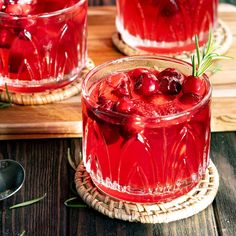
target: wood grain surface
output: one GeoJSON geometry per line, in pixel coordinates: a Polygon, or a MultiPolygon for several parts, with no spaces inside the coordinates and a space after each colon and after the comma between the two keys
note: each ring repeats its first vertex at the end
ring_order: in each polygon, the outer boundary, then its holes
{"type": "MultiPolygon", "coordinates": [[[[14,139],[48,137],[48,138],[57,137],[82,137],[82,122],[81,115],[80,96],[76,96],[72,98],[59,103],[40,106],[19,106],[15,105],[9,108],[0,110],[0,139],[14,139]]],[[[212,131],[221,131],[236,130],[236,76],[235,78],[236,70],[236,42],[234,42],[228,53],[233,59],[229,61],[222,61],[222,70],[216,74],[211,78],[214,87],[212,107],[212,131]]],[[[88,52],[89,56],[97,65],[109,60],[119,58],[123,56],[113,45],[111,39],[112,32],[115,32],[115,13],[116,11],[114,6],[108,6],[104,7],[90,7],[88,11],[88,52]]],[[[228,25],[232,32],[234,37],[236,36],[236,14],[233,8],[220,8],[220,18],[228,25]]]]}
{"type": "Polygon", "coordinates": [[[26,171],[26,179],[22,189],[12,197],[0,203],[0,236],[15,236],[20,234],[24,229],[26,232],[25,236],[77,236],[144,236],[171,236],[180,236],[184,235],[199,236],[231,236],[235,235],[236,229],[236,177],[236,147],[236,132],[228,132],[226,133],[213,133],[211,144],[211,156],[218,169],[220,177],[220,187],[214,203],[205,210],[198,214],[186,219],[166,224],[152,224],[131,223],[124,221],[112,219],[99,213],[91,208],[68,208],[64,205],[64,201],[70,197],[76,196],[71,190],[71,183],[73,183],[74,171],[67,162],[67,153],[69,149],[73,159],[78,159],[80,155],[81,145],[81,139],[53,139],[31,140],[13,140],[0,142],[0,159],[9,158],[19,161],[24,167],[26,171]],[[42,201],[33,205],[13,210],[8,210],[11,205],[41,196],[47,192],[47,197],[42,201]]]}

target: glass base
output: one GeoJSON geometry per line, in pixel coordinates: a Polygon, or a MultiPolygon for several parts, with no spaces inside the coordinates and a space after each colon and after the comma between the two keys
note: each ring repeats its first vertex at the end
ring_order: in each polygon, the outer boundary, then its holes
{"type": "Polygon", "coordinates": [[[189,185],[180,189],[178,189],[174,191],[156,194],[146,194],[139,193],[141,194],[135,194],[124,192],[118,191],[107,187],[99,183],[90,175],[91,178],[93,182],[99,190],[103,192],[104,194],[116,199],[121,200],[137,203],[155,203],[168,202],[181,196],[184,195],[193,189],[199,182],[193,182],[189,185]]]}
{"type": "Polygon", "coordinates": [[[98,190],[91,179],[89,174],[85,169],[84,163],[80,163],[75,174],[75,183],[77,191],[80,196],[90,207],[107,216],[113,219],[117,219],[132,222],[150,223],[154,224],[159,223],[168,223],[174,221],[183,219],[194,215],[207,208],[213,201],[217,193],[219,185],[219,174],[214,164],[211,162],[198,185],[189,192],[188,193],[173,201],[165,203],[152,203],[143,204],[130,202],[126,202],[109,197],[98,190]]]}
{"type": "Polygon", "coordinates": [[[0,89],[5,90],[6,90],[6,83],[9,92],[22,93],[37,93],[42,92],[51,91],[62,88],[71,83],[78,77],[81,71],[81,69],[77,68],[75,68],[71,73],[66,75],[54,77],[51,77],[39,80],[28,80],[12,79],[5,76],[0,75],[0,89]]]}
{"type": "MultiPolygon", "coordinates": [[[[190,52],[195,50],[195,45],[194,38],[190,39],[188,39],[185,41],[171,42],[159,41],[155,41],[148,39],[144,39],[137,35],[136,36],[132,35],[125,29],[124,28],[120,22],[116,18],[116,26],[117,30],[120,34],[123,41],[129,46],[138,50],[140,50],[145,51],[149,53],[160,54],[178,54],[184,52],[190,52]]],[[[208,32],[204,33],[199,34],[199,44],[200,46],[205,45],[203,44],[207,42],[208,32]]]]}

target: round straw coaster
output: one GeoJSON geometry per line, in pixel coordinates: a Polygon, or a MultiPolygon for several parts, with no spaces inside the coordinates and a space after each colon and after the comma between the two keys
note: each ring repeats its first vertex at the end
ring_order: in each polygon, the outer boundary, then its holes
{"type": "Polygon", "coordinates": [[[219,186],[219,177],[218,172],[214,164],[211,162],[204,176],[197,186],[185,195],[171,201],[170,202],[145,204],[141,203],[133,203],[116,199],[106,195],[95,186],[91,179],[89,174],[86,171],[82,161],[75,172],[75,181],[77,192],[87,204],[101,213],[110,217],[110,218],[114,218],[132,222],[151,223],[166,223],[186,218],[198,213],[206,208],[211,204],[215,197],[219,186]]]}
{"type": "MultiPolygon", "coordinates": [[[[83,68],[77,79],[76,79],[71,83],[67,85],[64,87],[57,89],[43,92],[35,93],[25,93],[9,92],[10,98],[11,96],[12,103],[22,105],[40,105],[47,104],[64,100],[77,94],[81,92],[81,84],[82,80],[81,78],[85,76],[85,74],[95,66],[92,60],[88,58],[85,68],[83,68]]],[[[0,101],[4,101],[5,102],[9,101],[7,93],[4,91],[0,90],[0,101]]]]}
{"type": "MultiPolygon", "coordinates": [[[[213,34],[217,50],[217,54],[218,53],[222,55],[226,53],[229,49],[231,46],[233,41],[233,37],[231,32],[227,25],[221,20],[219,20],[216,28],[213,34]]],[[[149,54],[153,55],[156,53],[147,52],[139,49],[133,48],[125,43],[122,39],[120,34],[116,31],[112,36],[112,41],[119,51],[128,56],[138,55],[149,54]]],[[[191,61],[191,56],[194,52],[195,51],[191,51],[187,52],[185,51],[178,54],[169,54],[169,56],[180,59],[188,61],[191,61]]]]}

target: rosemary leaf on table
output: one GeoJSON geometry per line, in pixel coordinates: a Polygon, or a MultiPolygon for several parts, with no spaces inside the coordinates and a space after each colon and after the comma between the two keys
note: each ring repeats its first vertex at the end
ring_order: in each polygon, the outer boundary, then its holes
{"type": "Polygon", "coordinates": [[[25,230],[21,232],[19,236],[25,236],[25,232],[27,232],[25,230]]]}
{"type": "Polygon", "coordinates": [[[81,203],[77,203],[73,201],[78,200],[78,198],[76,197],[72,197],[68,199],[64,202],[65,207],[66,206],[72,208],[86,208],[87,206],[88,205],[81,203]]]}
{"type": "Polygon", "coordinates": [[[31,205],[38,202],[43,200],[46,196],[47,195],[46,193],[41,197],[37,198],[27,201],[14,205],[9,208],[9,209],[13,209],[23,207],[30,205],[31,205]]]}

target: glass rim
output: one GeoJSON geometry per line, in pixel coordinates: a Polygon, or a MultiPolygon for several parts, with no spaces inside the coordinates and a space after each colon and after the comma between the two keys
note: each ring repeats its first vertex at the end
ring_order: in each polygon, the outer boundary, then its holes
{"type": "Polygon", "coordinates": [[[41,18],[51,17],[55,16],[60,15],[63,13],[68,12],[74,8],[75,6],[79,6],[88,1],[86,0],[77,0],[77,2],[68,7],[61,9],[55,11],[42,13],[29,15],[13,15],[3,12],[0,11],[0,19],[1,17],[10,18],[12,20],[26,19],[41,18]]]}
{"type": "MultiPolygon", "coordinates": [[[[185,110],[173,114],[153,116],[145,116],[134,114],[126,114],[114,111],[107,111],[101,110],[98,108],[95,109],[99,111],[100,115],[101,114],[111,117],[115,117],[119,116],[123,118],[125,118],[136,117],[137,119],[148,120],[149,122],[158,120],[163,121],[169,121],[183,117],[193,113],[203,106],[210,100],[212,92],[212,86],[210,81],[207,75],[205,73],[199,77],[203,78],[208,84],[209,89],[207,93],[201,101],[195,105],[185,110]]],[[[170,61],[174,63],[181,64],[187,66],[192,67],[192,64],[183,60],[170,57],[166,56],[142,55],[137,55],[133,56],[130,56],[108,61],[99,65],[95,67],[86,74],[85,78],[82,83],[81,92],[82,96],[91,107],[93,107],[93,106],[89,100],[89,93],[88,95],[86,86],[89,79],[99,71],[103,69],[107,66],[114,64],[118,64],[123,62],[139,60],[140,61],[147,59],[152,60],[150,59],[155,60],[170,61]]]]}

